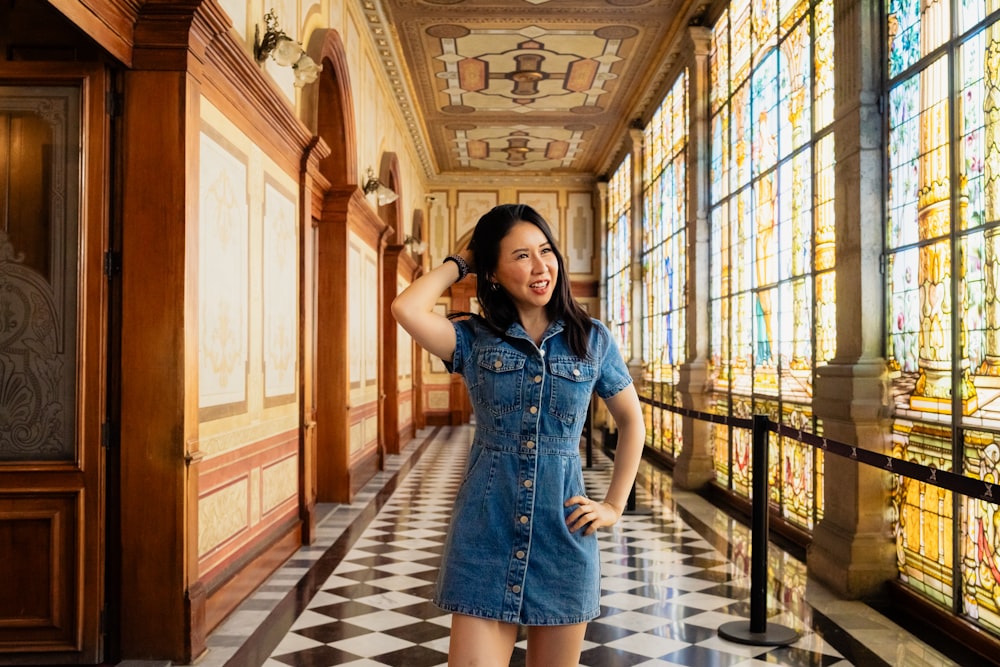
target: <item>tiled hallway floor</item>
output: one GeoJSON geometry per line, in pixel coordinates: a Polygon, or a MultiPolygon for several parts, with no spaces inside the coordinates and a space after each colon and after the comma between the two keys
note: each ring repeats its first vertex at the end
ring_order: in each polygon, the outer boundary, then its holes
{"type": "MultiPolygon", "coordinates": [[[[590,667],[674,665],[728,667],[767,665],[824,666],[945,666],[958,664],[926,645],[861,602],[839,601],[806,576],[805,565],[772,544],[769,548],[768,620],[797,630],[802,638],[787,647],[750,646],[721,639],[716,631],[722,623],[749,619],[749,529],[693,494],[673,491],[668,475],[644,463],[636,501],[644,513],[624,517],[612,530],[602,531],[602,616],[589,625],[580,664],[590,667]]],[[[422,667],[446,664],[450,616],[429,603],[453,499],[460,482],[472,427],[429,429],[368,486],[353,506],[331,506],[319,525],[317,544],[303,549],[287,563],[209,638],[209,651],[195,663],[204,667],[272,667],[379,666],[422,667]]],[[[602,496],[611,466],[598,454],[593,467],[583,472],[591,496],[602,496]]],[[[518,643],[511,665],[524,665],[524,641],[518,643]]]]}

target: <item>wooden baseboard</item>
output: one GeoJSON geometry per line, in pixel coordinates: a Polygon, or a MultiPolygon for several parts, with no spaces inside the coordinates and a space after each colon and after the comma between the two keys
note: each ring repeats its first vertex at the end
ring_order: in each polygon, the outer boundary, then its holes
{"type": "Polygon", "coordinates": [[[446,426],[451,425],[451,420],[450,413],[427,413],[425,416],[425,422],[427,426],[446,426]]]}
{"type": "Polygon", "coordinates": [[[224,581],[213,586],[206,584],[204,590],[209,591],[204,602],[204,627],[200,633],[205,637],[213,630],[249,595],[258,587],[302,545],[301,525],[297,520],[275,539],[239,564],[239,569],[224,581]]]}
{"type": "Polygon", "coordinates": [[[350,495],[352,499],[355,495],[379,470],[379,459],[377,447],[371,447],[368,451],[361,453],[351,464],[349,472],[350,482],[350,495]]]}

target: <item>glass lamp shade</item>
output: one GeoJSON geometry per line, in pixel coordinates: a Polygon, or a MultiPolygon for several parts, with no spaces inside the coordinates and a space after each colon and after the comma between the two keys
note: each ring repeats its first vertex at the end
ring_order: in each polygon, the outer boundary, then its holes
{"type": "Polygon", "coordinates": [[[384,206],[394,202],[398,199],[398,194],[386,186],[380,183],[376,192],[377,199],[380,206],[384,206]]]}
{"type": "Polygon", "coordinates": [[[303,53],[299,60],[294,64],[295,76],[295,85],[299,87],[314,82],[322,70],[322,65],[318,65],[307,55],[303,53]]]}
{"type": "Polygon", "coordinates": [[[290,39],[284,38],[279,38],[272,54],[273,58],[278,65],[287,67],[295,65],[303,55],[303,49],[299,44],[290,39]]]}

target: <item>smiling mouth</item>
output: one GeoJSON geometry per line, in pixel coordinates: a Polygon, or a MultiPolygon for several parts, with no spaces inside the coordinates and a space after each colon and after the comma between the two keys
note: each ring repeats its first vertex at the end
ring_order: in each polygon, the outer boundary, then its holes
{"type": "Polygon", "coordinates": [[[541,281],[529,284],[529,288],[536,290],[542,290],[547,288],[549,284],[549,281],[541,281]]]}

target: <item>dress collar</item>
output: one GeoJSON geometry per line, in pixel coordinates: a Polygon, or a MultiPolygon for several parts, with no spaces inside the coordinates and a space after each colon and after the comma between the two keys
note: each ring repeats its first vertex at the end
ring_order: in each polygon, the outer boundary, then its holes
{"type": "MultiPolygon", "coordinates": [[[[534,344],[534,342],[523,327],[519,322],[514,322],[508,328],[505,333],[508,337],[528,340],[534,344]]],[[[549,325],[542,337],[542,342],[560,332],[564,329],[564,323],[562,319],[557,319],[549,325]]]]}

